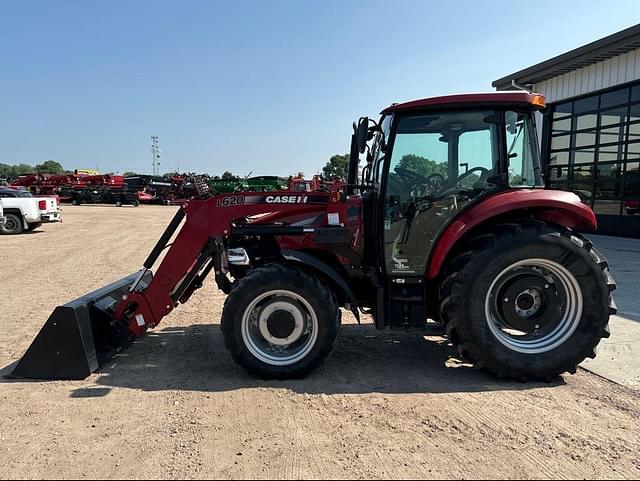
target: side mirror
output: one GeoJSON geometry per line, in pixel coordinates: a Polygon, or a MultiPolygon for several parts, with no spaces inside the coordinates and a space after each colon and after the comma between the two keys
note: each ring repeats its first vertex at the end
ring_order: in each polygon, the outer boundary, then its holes
{"type": "Polygon", "coordinates": [[[514,135],[518,134],[518,124],[517,126],[518,118],[518,114],[510,111],[506,113],[505,117],[506,129],[509,134],[514,135]]]}
{"type": "Polygon", "coordinates": [[[361,117],[359,120],[356,132],[356,137],[358,152],[362,154],[366,151],[367,141],[369,137],[369,121],[368,117],[361,117]]]}

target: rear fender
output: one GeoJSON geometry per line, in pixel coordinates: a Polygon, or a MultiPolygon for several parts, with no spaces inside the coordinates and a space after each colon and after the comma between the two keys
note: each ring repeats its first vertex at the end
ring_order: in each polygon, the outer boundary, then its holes
{"type": "Polygon", "coordinates": [[[459,242],[474,229],[482,225],[490,223],[498,218],[502,218],[506,215],[517,217],[528,216],[566,227],[573,230],[591,232],[597,230],[597,223],[595,214],[589,207],[582,203],[577,195],[569,192],[549,190],[526,190],[508,191],[488,198],[463,211],[455,218],[438,238],[429,260],[427,271],[427,277],[434,280],[440,273],[447,257],[459,242]]]}
{"type": "Polygon", "coordinates": [[[346,299],[349,301],[350,309],[360,323],[360,318],[358,308],[358,303],[353,291],[349,285],[331,266],[311,255],[303,252],[284,249],[280,252],[284,259],[295,264],[301,264],[317,272],[330,279],[336,288],[340,290],[346,299]]]}

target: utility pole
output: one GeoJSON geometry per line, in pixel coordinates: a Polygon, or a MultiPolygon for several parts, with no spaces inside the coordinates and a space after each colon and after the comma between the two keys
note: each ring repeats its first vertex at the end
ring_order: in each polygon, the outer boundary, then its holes
{"type": "Polygon", "coordinates": [[[159,168],[160,164],[160,157],[159,136],[151,136],[152,143],[152,147],[151,149],[153,157],[153,161],[152,165],[153,167],[153,171],[152,176],[160,176],[160,170],[159,168]]]}

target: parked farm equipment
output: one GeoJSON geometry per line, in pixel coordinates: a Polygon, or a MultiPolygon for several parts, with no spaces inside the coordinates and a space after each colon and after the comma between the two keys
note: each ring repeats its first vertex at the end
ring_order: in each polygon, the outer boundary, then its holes
{"type": "Polygon", "coordinates": [[[281,191],[216,194],[204,184],[197,184],[197,198],[183,204],[143,265],[143,270],[56,309],[12,374],[17,377],[45,379],[83,379],[189,299],[212,271],[219,288],[229,294],[221,317],[225,343],[235,361],[255,375],[265,378],[303,377],[317,367],[336,346],[341,328],[340,307],[373,315],[377,329],[424,329],[429,317],[442,323],[461,356],[495,375],[522,380],[548,380],[566,371],[573,372],[607,334],[609,316],[616,312],[611,293],[615,286],[605,259],[580,232],[596,230],[596,215],[573,194],[543,189],[533,113],[545,107],[543,96],[518,92],[439,97],[394,105],[384,110],[379,123],[362,117],[353,129],[348,185],[340,191],[312,192],[281,191]],[[435,160],[417,157],[425,152],[441,153],[435,160]],[[367,153],[361,176],[359,156],[367,153]],[[168,251],[153,274],[152,270],[164,251],[168,251]]]}
{"type": "Polygon", "coordinates": [[[56,175],[35,173],[21,176],[10,184],[14,186],[27,188],[33,195],[57,195],[61,201],[78,205],[85,203],[99,203],[114,204],[119,206],[126,205],[132,205],[136,206],[139,204],[135,191],[130,190],[126,184],[122,175],[87,174],[77,172],[73,174],[56,175]]]}
{"type": "Polygon", "coordinates": [[[168,205],[180,204],[198,196],[196,183],[203,182],[207,184],[212,192],[219,194],[238,192],[266,192],[287,189],[286,180],[275,176],[264,176],[243,178],[239,177],[227,178],[213,177],[207,174],[184,173],[180,174],[175,173],[160,177],[144,176],[144,175],[128,177],[124,180],[129,188],[138,192],[138,200],[145,203],[152,203],[168,205]]]}

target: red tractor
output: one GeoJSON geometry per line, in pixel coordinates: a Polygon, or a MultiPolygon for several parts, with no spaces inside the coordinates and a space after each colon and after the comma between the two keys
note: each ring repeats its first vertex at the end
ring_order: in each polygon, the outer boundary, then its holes
{"type": "Polygon", "coordinates": [[[315,369],[335,348],[341,331],[341,308],[372,315],[377,329],[424,329],[429,317],[443,324],[451,342],[465,359],[497,376],[525,380],[549,380],[566,371],[573,372],[586,357],[594,357],[597,344],[608,335],[609,316],[616,312],[611,293],[615,286],[604,258],[580,232],[596,230],[595,214],[572,193],[544,190],[533,113],[544,108],[544,97],[523,92],[512,92],[439,97],[389,106],[377,122],[362,117],[354,127],[348,185],[340,192],[243,192],[214,196],[204,188],[199,198],[182,206],[138,273],[56,309],[13,373],[17,377],[48,379],[83,379],[191,297],[212,271],[219,288],[228,293],[221,324],[227,348],[237,362],[257,377],[279,379],[305,376],[315,369]],[[167,253],[153,274],[152,269],[165,249],[167,253]],[[359,158],[365,153],[363,169],[359,158]]]}
{"type": "Polygon", "coordinates": [[[288,190],[295,192],[312,192],[320,190],[322,187],[321,182],[319,176],[315,175],[310,179],[305,179],[303,174],[299,173],[298,175],[291,177],[288,183],[288,190]]]}

